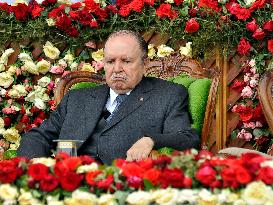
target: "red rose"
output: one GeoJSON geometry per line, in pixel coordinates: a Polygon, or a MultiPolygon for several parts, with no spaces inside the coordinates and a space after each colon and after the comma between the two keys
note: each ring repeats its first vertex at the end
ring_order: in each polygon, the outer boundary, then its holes
{"type": "Polygon", "coordinates": [[[142,177],[144,172],[146,171],[134,162],[131,163],[126,164],[121,168],[122,170],[122,175],[128,177],[133,176],[142,177]]]}
{"type": "Polygon", "coordinates": [[[100,8],[100,4],[97,3],[93,0],[85,0],[84,3],[85,3],[85,7],[91,12],[95,12],[96,10],[100,8]]]}
{"type": "Polygon", "coordinates": [[[28,8],[26,4],[19,3],[17,6],[12,6],[11,8],[13,9],[11,9],[13,13],[14,13],[17,20],[21,21],[25,21],[27,19],[28,15],[28,8]]]}
{"type": "Polygon", "coordinates": [[[91,157],[87,155],[82,155],[78,157],[81,159],[82,163],[82,165],[88,165],[96,161],[91,157]]]}
{"type": "Polygon", "coordinates": [[[43,191],[49,192],[52,191],[58,187],[58,181],[56,177],[50,174],[46,176],[40,181],[39,186],[39,188],[43,191]]]}
{"type": "Polygon", "coordinates": [[[30,123],[30,119],[27,115],[23,115],[21,119],[20,118],[20,122],[25,123],[30,123]]]}
{"type": "Polygon", "coordinates": [[[116,6],[114,5],[108,5],[106,8],[106,10],[109,12],[113,12],[111,13],[116,14],[118,11],[116,6]]]}
{"type": "Polygon", "coordinates": [[[189,19],[186,23],[186,25],[185,30],[189,33],[193,33],[199,30],[200,26],[198,22],[193,18],[189,19]]]}
{"type": "Polygon", "coordinates": [[[209,166],[205,166],[203,167],[198,169],[195,175],[196,179],[200,181],[203,184],[209,186],[212,182],[216,180],[216,174],[217,174],[215,170],[211,167],[209,166]]]}
{"type": "Polygon", "coordinates": [[[97,28],[99,26],[97,21],[96,20],[92,20],[90,23],[90,26],[93,28],[97,28]]]}
{"type": "Polygon", "coordinates": [[[77,174],[73,172],[67,172],[64,176],[59,179],[60,181],[61,186],[64,190],[68,191],[72,191],[79,187],[82,180],[83,179],[83,175],[77,174]]]}
{"type": "Polygon", "coordinates": [[[96,177],[103,172],[100,170],[95,170],[97,171],[92,171],[87,173],[85,177],[85,179],[88,185],[89,184],[91,186],[95,186],[96,184],[96,177]]]}
{"type": "Polygon", "coordinates": [[[198,10],[195,8],[191,8],[193,9],[190,9],[189,13],[190,17],[196,17],[197,13],[198,10]]]}
{"type": "Polygon", "coordinates": [[[273,39],[269,39],[271,40],[268,40],[268,50],[273,53],[273,39]]]}
{"type": "Polygon", "coordinates": [[[240,166],[236,168],[235,167],[236,179],[240,184],[248,184],[252,179],[251,175],[249,174],[248,170],[247,170],[244,168],[240,166]]]}
{"type": "Polygon", "coordinates": [[[175,188],[180,188],[184,187],[184,174],[182,170],[177,168],[172,169],[166,168],[161,172],[161,175],[159,179],[159,182],[162,188],[167,188],[165,187],[171,186],[175,188]]]}
{"type": "Polygon", "coordinates": [[[5,117],[3,118],[5,127],[6,127],[10,126],[11,122],[11,118],[7,117],[5,117]]]}
{"type": "Polygon", "coordinates": [[[59,7],[53,9],[48,13],[48,17],[51,18],[55,19],[55,18],[65,15],[64,11],[64,7],[63,6],[59,6],[59,7]]]}
{"type": "Polygon", "coordinates": [[[67,30],[71,29],[72,22],[70,18],[68,16],[64,15],[62,16],[57,18],[57,20],[55,24],[59,29],[63,30],[67,30]]]}
{"type": "Polygon", "coordinates": [[[39,180],[43,179],[47,174],[48,176],[49,169],[50,168],[45,165],[40,163],[35,163],[37,164],[33,164],[29,165],[28,170],[28,175],[32,177],[35,180],[39,180]]]}
{"type": "Polygon", "coordinates": [[[192,178],[185,176],[183,182],[185,188],[191,188],[192,186],[193,181],[192,178]]]}
{"type": "Polygon", "coordinates": [[[174,19],[178,16],[178,12],[174,10],[171,9],[171,5],[169,4],[164,3],[160,5],[156,10],[156,15],[160,18],[165,18],[174,19]]]}
{"type": "Polygon", "coordinates": [[[265,5],[265,0],[256,0],[252,5],[250,8],[251,12],[252,11],[263,8],[265,5]]]}
{"type": "Polygon", "coordinates": [[[112,174],[108,175],[106,179],[101,180],[97,182],[97,187],[104,190],[109,190],[111,185],[114,181],[114,178],[112,174]]]}
{"type": "Polygon", "coordinates": [[[39,17],[40,16],[42,11],[44,11],[44,8],[40,7],[38,3],[37,6],[36,4],[31,12],[33,18],[39,17]]]}
{"type": "Polygon", "coordinates": [[[273,21],[271,20],[268,21],[263,24],[263,28],[265,31],[272,32],[273,30],[273,21]]]}
{"type": "Polygon", "coordinates": [[[63,166],[67,167],[69,171],[75,171],[81,164],[81,159],[78,157],[70,157],[62,161],[63,165],[63,166]]]}
{"type": "Polygon", "coordinates": [[[175,5],[177,6],[181,5],[184,1],[185,0],[174,0],[175,5]]]}
{"type": "Polygon", "coordinates": [[[7,11],[9,13],[10,13],[11,7],[11,6],[6,3],[1,3],[0,1],[0,10],[7,11]]]}
{"type": "Polygon", "coordinates": [[[232,89],[236,90],[238,93],[242,93],[241,92],[247,84],[245,83],[247,82],[241,81],[236,79],[233,83],[232,82],[231,89],[232,89]]]}
{"type": "Polygon", "coordinates": [[[240,41],[237,47],[237,50],[239,54],[244,55],[248,54],[250,50],[251,46],[249,42],[244,38],[242,37],[240,40],[240,41]]]}
{"type": "MultiPolygon", "coordinates": [[[[153,7],[154,5],[154,0],[144,0],[145,4],[146,4],[153,7]]],[[[181,0],[178,0],[179,1],[181,0]]],[[[176,1],[176,0],[175,0],[175,1],[176,1]]]]}
{"type": "Polygon", "coordinates": [[[172,159],[170,157],[166,156],[162,155],[164,156],[159,156],[158,158],[153,161],[153,164],[161,167],[165,167],[167,165],[171,163],[172,159]]]}
{"type": "Polygon", "coordinates": [[[73,37],[77,37],[79,34],[79,33],[76,27],[70,27],[70,28],[66,30],[66,32],[69,36],[73,37]]]}
{"type": "Polygon", "coordinates": [[[268,167],[264,167],[260,169],[257,177],[258,179],[263,181],[265,183],[269,185],[272,185],[273,183],[273,168],[266,166],[268,167]]]}
{"type": "Polygon", "coordinates": [[[141,12],[144,6],[144,1],[142,0],[133,0],[129,5],[130,9],[137,12],[141,12]]]}
{"type": "Polygon", "coordinates": [[[17,164],[10,160],[2,160],[4,161],[0,161],[0,182],[5,183],[13,183],[16,179],[18,175],[18,169],[16,165],[17,164]]]}
{"type": "Polygon", "coordinates": [[[127,178],[128,186],[136,189],[142,188],[141,189],[144,187],[143,180],[142,178],[135,176],[130,176],[127,178]]]}
{"type": "Polygon", "coordinates": [[[240,4],[236,3],[232,3],[230,7],[229,8],[230,13],[234,15],[240,20],[247,20],[251,15],[251,10],[245,8],[241,8],[240,4]]]}
{"type": "Polygon", "coordinates": [[[147,170],[152,168],[153,166],[153,160],[151,158],[147,158],[147,159],[142,160],[138,162],[138,165],[144,169],[147,170]]]}
{"type": "Polygon", "coordinates": [[[221,11],[221,8],[218,7],[218,1],[216,0],[200,0],[199,3],[199,7],[208,8],[209,8],[217,12],[221,11]]]}
{"type": "Polygon", "coordinates": [[[256,19],[253,19],[253,20],[246,24],[246,29],[251,32],[255,32],[258,28],[259,27],[256,23],[256,19]]]}
{"type": "Polygon", "coordinates": [[[263,30],[262,29],[258,29],[253,33],[252,37],[258,40],[263,40],[265,36],[265,34],[263,30]]]}
{"type": "Polygon", "coordinates": [[[261,155],[254,153],[246,153],[241,155],[241,159],[243,166],[247,169],[249,173],[253,174],[253,175],[257,173],[257,172],[261,167],[261,163],[265,161],[267,159],[261,155]]]}
{"type": "Polygon", "coordinates": [[[129,5],[125,5],[121,7],[118,13],[119,13],[119,15],[123,17],[127,17],[130,13],[130,7],[127,6],[129,5]]]}
{"type": "Polygon", "coordinates": [[[42,3],[42,5],[47,6],[51,4],[53,4],[57,3],[57,0],[44,0],[42,3]]]}
{"type": "Polygon", "coordinates": [[[160,171],[156,169],[154,169],[152,168],[145,172],[143,178],[148,180],[154,185],[156,185],[158,182],[158,180],[160,176],[160,171]]]}
{"type": "Polygon", "coordinates": [[[40,109],[35,106],[33,106],[30,110],[31,113],[35,113],[40,112],[40,109]]]}
{"type": "Polygon", "coordinates": [[[82,3],[81,2],[77,2],[75,3],[74,3],[70,6],[72,10],[73,9],[78,9],[82,7],[82,3]]]}

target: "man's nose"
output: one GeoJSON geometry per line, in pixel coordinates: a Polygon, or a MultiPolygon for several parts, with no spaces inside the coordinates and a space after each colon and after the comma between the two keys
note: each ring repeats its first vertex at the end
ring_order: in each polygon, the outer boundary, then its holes
{"type": "Polygon", "coordinates": [[[113,68],[114,72],[118,72],[122,71],[122,63],[119,61],[115,61],[114,66],[114,70],[113,68]]]}

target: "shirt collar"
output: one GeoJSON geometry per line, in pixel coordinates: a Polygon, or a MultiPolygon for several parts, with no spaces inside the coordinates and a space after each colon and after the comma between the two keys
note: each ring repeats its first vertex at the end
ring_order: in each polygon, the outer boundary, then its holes
{"type": "MultiPolygon", "coordinates": [[[[110,101],[110,105],[112,105],[114,102],[116,98],[119,94],[115,93],[115,91],[110,88],[110,99],[109,97],[110,101]]],[[[131,90],[127,92],[126,95],[130,95],[130,94],[132,90],[131,90]]]]}

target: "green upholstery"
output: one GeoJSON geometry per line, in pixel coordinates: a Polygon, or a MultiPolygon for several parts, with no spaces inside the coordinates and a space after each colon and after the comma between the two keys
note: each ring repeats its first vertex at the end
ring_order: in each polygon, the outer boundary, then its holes
{"type": "Polygon", "coordinates": [[[81,82],[77,83],[71,86],[71,89],[79,89],[83,88],[94,87],[98,85],[97,83],[93,82],[81,82]]]}

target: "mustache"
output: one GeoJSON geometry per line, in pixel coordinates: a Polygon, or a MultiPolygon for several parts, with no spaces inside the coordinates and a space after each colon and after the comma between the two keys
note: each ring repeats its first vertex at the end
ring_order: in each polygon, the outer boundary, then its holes
{"type": "Polygon", "coordinates": [[[121,80],[119,79],[127,80],[128,78],[126,74],[117,73],[113,73],[110,78],[112,80],[121,80]]]}

